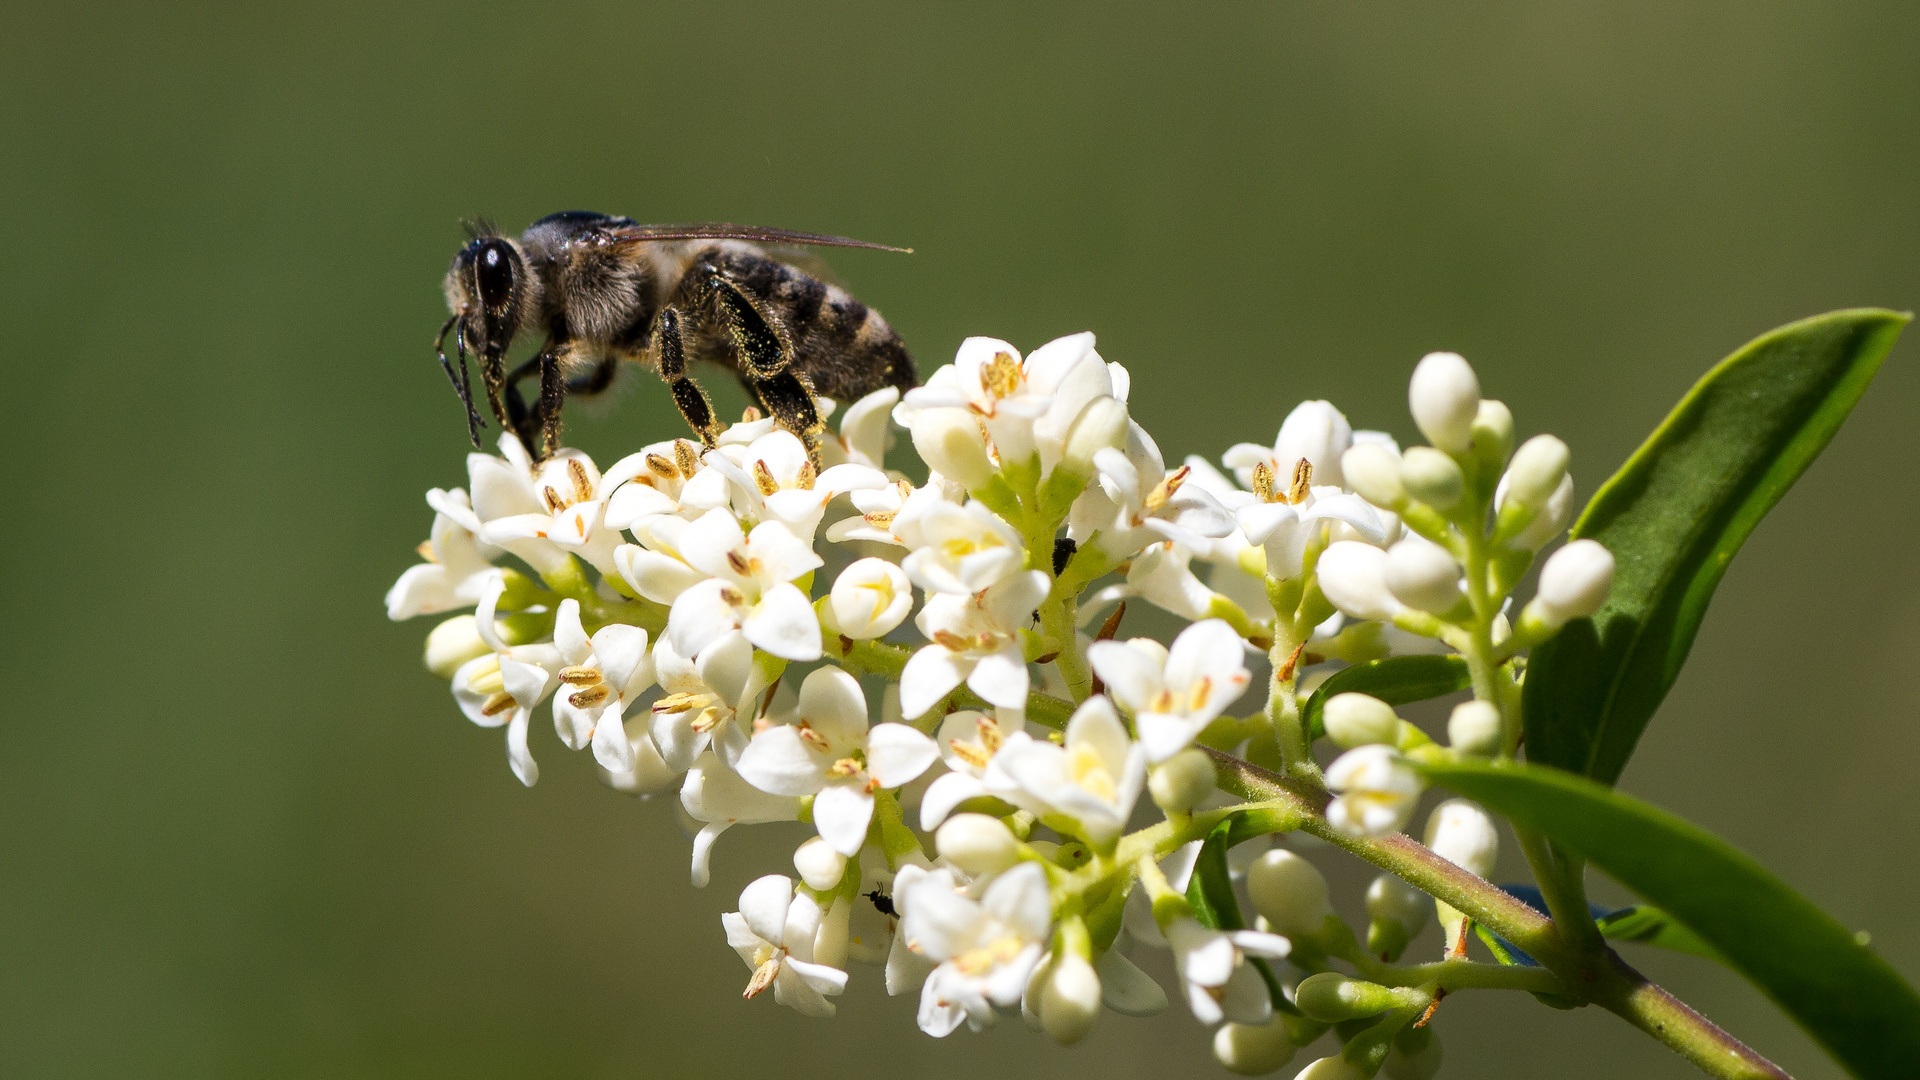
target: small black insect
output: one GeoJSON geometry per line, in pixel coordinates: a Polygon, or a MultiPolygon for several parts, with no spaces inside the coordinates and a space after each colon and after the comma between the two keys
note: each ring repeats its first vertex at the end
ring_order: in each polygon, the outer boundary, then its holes
{"type": "Polygon", "coordinates": [[[864,894],[879,912],[885,915],[898,917],[898,913],[895,908],[892,898],[876,889],[864,894]]]}
{"type": "Polygon", "coordinates": [[[451,315],[440,331],[436,351],[464,404],[475,447],[482,423],[466,373],[466,350],[478,352],[487,404],[505,429],[516,432],[538,459],[550,455],[559,445],[561,404],[566,397],[597,394],[609,388],[621,360],[650,367],[665,381],[686,421],[710,447],[720,431],[707,398],[687,373],[689,365],[702,359],[730,369],[767,412],[814,451],[821,426],[815,395],[848,402],[885,386],[908,389],[918,383],[911,357],[885,319],[858,300],[792,265],[788,255],[761,245],[803,245],[904,250],[840,237],[730,224],[642,225],[626,218],[573,210],[536,221],[517,239],[499,234],[484,221],[471,227],[472,239],[456,256],[443,284],[451,315]],[[542,333],[547,340],[534,357],[510,371],[504,358],[517,338],[542,333]],[[539,397],[529,406],[517,387],[523,379],[538,377],[539,397]],[[442,350],[447,333],[457,330],[458,372],[442,350]]]}
{"type": "Polygon", "coordinates": [[[1060,537],[1055,540],[1052,555],[1052,565],[1054,576],[1059,578],[1077,552],[1077,544],[1073,539],[1066,537],[1060,537]]]}

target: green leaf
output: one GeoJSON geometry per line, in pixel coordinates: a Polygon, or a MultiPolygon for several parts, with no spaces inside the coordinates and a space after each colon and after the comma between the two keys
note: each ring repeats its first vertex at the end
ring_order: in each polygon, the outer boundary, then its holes
{"type": "Polygon", "coordinates": [[[1650,718],[1677,677],[1715,588],[1741,544],[1830,440],[1869,382],[1910,316],[1874,308],[1833,312],[1782,327],[1751,342],[1707,373],[1631,458],[1594,496],[1569,535],[1597,540],[1614,553],[1617,569],[1611,598],[1591,620],[1577,620],[1533,652],[1524,691],[1525,735],[1529,759],[1615,783],[1650,718]]]}
{"type": "Polygon", "coordinates": [[[1438,697],[1468,688],[1472,683],[1465,659],[1454,655],[1407,655],[1390,657],[1351,665],[1336,672],[1319,686],[1309,698],[1304,710],[1303,719],[1311,741],[1324,736],[1323,714],[1326,700],[1335,695],[1348,692],[1364,693],[1396,706],[1438,697]]]}
{"type": "Polygon", "coordinates": [[[1541,832],[1580,855],[1663,910],[1719,953],[1726,963],[1760,988],[1855,1076],[1875,1080],[1911,1076],[1920,1055],[1920,996],[1888,965],[1824,912],[1726,842],[1660,809],[1565,771],[1534,765],[1452,762],[1420,766],[1429,778],[1508,816],[1516,826],[1541,832]]]}
{"type": "Polygon", "coordinates": [[[1717,950],[1660,908],[1642,903],[1608,913],[1595,921],[1602,935],[1613,940],[1630,941],[1697,955],[1724,964],[1729,962],[1717,950]]]}
{"type": "MultiPolygon", "coordinates": [[[[1235,843],[1234,820],[1242,815],[1235,814],[1218,823],[1203,842],[1188,885],[1187,898],[1197,920],[1205,927],[1221,930],[1237,930],[1247,928],[1237,902],[1227,858],[1228,849],[1235,843]]],[[[1267,985],[1274,1008],[1278,1012],[1298,1015],[1298,1010],[1286,997],[1278,979],[1265,959],[1249,958],[1267,985]]]]}

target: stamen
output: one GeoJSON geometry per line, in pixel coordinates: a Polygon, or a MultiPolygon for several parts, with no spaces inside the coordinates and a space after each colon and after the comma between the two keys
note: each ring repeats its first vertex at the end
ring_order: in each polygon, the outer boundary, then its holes
{"type": "Polygon", "coordinates": [[[674,460],[678,471],[683,478],[691,478],[697,470],[699,463],[699,457],[692,443],[685,439],[676,439],[674,445],[674,460]]]}
{"type": "Polygon", "coordinates": [[[549,513],[557,513],[564,509],[567,505],[551,485],[542,488],[543,499],[549,513]]]}
{"type": "Polygon", "coordinates": [[[746,575],[750,569],[750,562],[736,551],[729,550],[726,554],[727,564],[736,574],[746,575]]]}
{"type": "Polygon", "coordinates": [[[1263,503],[1273,503],[1277,498],[1275,487],[1275,477],[1273,468],[1265,461],[1254,464],[1252,475],[1252,490],[1263,503]]]}
{"type": "Polygon", "coordinates": [[[600,669],[586,665],[564,667],[558,673],[558,678],[569,685],[582,686],[592,685],[603,680],[603,674],[600,669]]]}
{"type": "Polygon", "coordinates": [[[867,524],[876,528],[885,529],[890,529],[897,512],[893,511],[872,511],[863,515],[863,521],[867,524]]]}
{"type": "Polygon", "coordinates": [[[949,739],[949,745],[955,756],[971,766],[984,769],[989,762],[991,755],[986,749],[979,745],[974,743],[963,742],[957,739],[949,739]]]}
{"type": "Polygon", "coordinates": [[[858,775],[863,768],[860,762],[852,758],[843,758],[834,762],[827,771],[830,775],[842,777],[852,777],[858,775]]]}
{"type": "Polygon", "coordinates": [[[964,652],[972,647],[972,643],[966,638],[954,632],[945,630],[936,630],[933,635],[934,641],[953,652],[964,652]]]}
{"type": "Polygon", "coordinates": [[[1209,700],[1211,692],[1211,678],[1202,676],[1194,685],[1190,693],[1187,707],[1188,713],[1196,713],[1202,711],[1206,706],[1209,700]]]}
{"type": "Polygon", "coordinates": [[[819,752],[826,753],[830,749],[827,739],[803,722],[796,729],[800,738],[811,747],[819,752]]]}
{"type": "Polygon", "coordinates": [[[613,696],[610,688],[603,683],[599,683],[574,692],[568,699],[570,703],[579,708],[591,708],[604,702],[613,696]]]}
{"type": "Polygon", "coordinates": [[[979,743],[984,749],[990,752],[998,751],[1003,742],[1003,734],[997,722],[983,715],[976,720],[976,727],[979,743]]]}
{"type": "Polygon", "coordinates": [[[1305,501],[1310,493],[1310,487],[1313,474],[1313,467],[1310,461],[1303,457],[1296,462],[1290,487],[1288,493],[1288,502],[1296,505],[1305,501]]]}
{"type": "Polygon", "coordinates": [[[514,706],[515,700],[512,695],[501,690],[489,697],[481,706],[481,715],[488,717],[492,717],[514,706]]]}
{"type": "Polygon", "coordinates": [[[723,602],[733,607],[743,606],[746,602],[745,595],[730,585],[724,585],[719,594],[723,602]]]}
{"type": "Polygon", "coordinates": [[[805,490],[812,490],[817,479],[818,473],[811,460],[802,463],[796,481],[796,487],[805,490]]]}
{"type": "Polygon", "coordinates": [[[743,994],[743,998],[751,999],[763,992],[773,984],[780,970],[781,960],[776,957],[767,960],[755,969],[743,994]]]}
{"type": "Polygon", "coordinates": [[[711,706],[706,709],[690,723],[690,729],[696,733],[706,733],[712,731],[722,721],[723,717],[718,707],[711,706]]]}
{"type": "Polygon", "coordinates": [[[680,479],[680,474],[673,461],[656,453],[649,453],[645,460],[650,471],[664,479],[680,479]]]}
{"type": "Polygon", "coordinates": [[[504,690],[504,677],[497,667],[486,674],[470,680],[468,689],[474,694],[490,696],[504,690]]]}
{"type": "Polygon", "coordinates": [[[752,474],[756,486],[762,495],[770,495],[778,492],[781,488],[764,460],[756,460],[753,464],[752,474]]]}
{"type": "Polygon", "coordinates": [[[1022,374],[1018,362],[1008,353],[1000,352],[982,366],[980,377],[983,388],[995,399],[1002,399],[1013,396],[1018,390],[1022,374]]]}
{"type": "Polygon", "coordinates": [[[742,419],[742,423],[753,423],[763,419],[763,415],[761,411],[758,407],[749,405],[743,410],[742,419]]]}
{"type": "Polygon", "coordinates": [[[568,471],[573,483],[574,490],[576,497],[573,502],[585,502],[591,500],[593,495],[593,486],[584,465],[578,459],[568,459],[568,471]]]}
{"type": "Polygon", "coordinates": [[[433,553],[432,544],[431,540],[426,540],[417,545],[416,551],[422,558],[431,563],[437,563],[438,560],[433,553]]]}
{"type": "Polygon", "coordinates": [[[706,699],[709,695],[682,692],[670,694],[655,701],[650,710],[655,713],[673,713],[687,710],[697,703],[706,699]]]}

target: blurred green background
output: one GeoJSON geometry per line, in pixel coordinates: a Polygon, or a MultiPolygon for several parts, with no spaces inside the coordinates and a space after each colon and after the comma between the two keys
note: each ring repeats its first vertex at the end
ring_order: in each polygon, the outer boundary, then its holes
{"type": "MultiPolygon", "coordinates": [[[[665,805],[612,796],[536,722],[543,782],[526,791],[508,773],[499,734],[472,727],[417,662],[426,623],[389,625],[379,600],[429,526],[424,489],[464,482],[460,412],[428,349],[461,216],[486,212],[513,229],[559,208],[777,224],[916,246],[913,257],[837,252],[835,270],[900,329],[928,373],[970,332],[1032,345],[1083,328],[1135,373],[1135,413],[1174,455],[1269,439],[1294,401],[1330,397],[1356,422],[1409,435],[1403,380],[1425,350],[1459,349],[1531,432],[1565,436],[1584,498],[1711,362],[1768,327],[1832,307],[1920,301],[1920,9],[1901,3],[1076,5],[615,5],[14,5],[0,84],[0,185],[12,248],[0,266],[13,497],[3,560],[6,782],[0,788],[0,1073],[10,1077],[739,1076],[1220,1076],[1191,1017],[1105,1018],[1092,1045],[1063,1052],[1014,1023],[936,1043],[860,968],[837,1021],[813,1022],[738,995],[747,975],[717,921],[749,876],[779,867],[798,834],[775,826],[727,837],[709,890],[687,885],[684,843],[665,805]]],[[[1920,645],[1919,371],[1908,339],[1827,453],[1736,560],[1679,684],[1622,785],[1729,836],[1920,978],[1920,811],[1911,658],[1920,645]]],[[[1453,1076],[1686,1077],[1691,1068],[1603,1012],[1549,1012],[1525,997],[1461,994],[1437,1018],[1453,1076]]],[[[1634,951],[1649,973],[1803,1078],[1840,1074],[1758,994],[1705,961],[1634,951]]],[[[680,428],[664,389],[637,378],[610,408],[575,413],[571,438],[603,461],[680,428]]],[[[1321,852],[1349,914],[1368,874],[1321,852]]]]}

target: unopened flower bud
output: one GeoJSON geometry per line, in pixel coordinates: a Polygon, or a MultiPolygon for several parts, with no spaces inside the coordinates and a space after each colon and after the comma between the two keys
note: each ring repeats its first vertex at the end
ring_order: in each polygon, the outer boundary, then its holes
{"type": "Polygon", "coordinates": [[[1399,1004],[1398,996],[1390,988],[1334,972],[1323,972],[1304,979],[1296,988],[1295,1003],[1308,1017],[1328,1023],[1335,1023],[1377,1015],[1399,1004]]]}
{"type": "Polygon", "coordinates": [[[1400,478],[1400,457],[1386,445],[1370,441],[1356,443],[1342,455],[1341,462],[1344,479],[1347,485],[1368,502],[1389,509],[1395,509],[1404,504],[1408,496],[1400,478]]]}
{"type": "Polygon", "coordinates": [[[1344,750],[1370,744],[1397,745],[1400,721],[1391,706],[1377,698],[1362,693],[1341,693],[1326,700],[1322,719],[1327,736],[1344,750]]]}
{"type": "Polygon", "coordinates": [[[1327,786],[1340,794],[1329,804],[1325,815],[1330,826],[1347,836],[1380,837],[1401,829],[1412,814],[1426,785],[1410,764],[1391,746],[1369,745],[1347,751],[1329,765],[1325,775],[1327,786]]]}
{"type": "Polygon", "coordinates": [[[1124,449],[1127,442],[1129,415],[1126,404],[1109,396],[1102,395],[1094,398],[1083,407],[1068,430],[1061,466],[1090,476],[1094,470],[1093,457],[1100,449],[1124,449]]]}
{"type": "Polygon", "coordinates": [[[1441,1044],[1431,1024],[1420,1027],[1408,1026],[1396,1035],[1383,1065],[1382,1072],[1391,1080],[1430,1080],[1437,1075],[1442,1062],[1441,1044]]]}
{"type": "Polygon", "coordinates": [[[1470,433],[1474,455],[1486,465],[1490,473],[1498,469],[1512,451],[1514,422],[1511,411],[1505,404],[1497,400],[1486,399],[1479,402],[1470,433]]]}
{"type": "Polygon", "coordinates": [[[1101,984],[1093,965],[1077,954],[1069,953],[1053,962],[1040,994],[1039,1013],[1043,1031],[1062,1045],[1072,1045],[1084,1038],[1098,1017],[1101,1007],[1101,984]]]}
{"type": "Polygon", "coordinates": [[[1507,471],[1506,482],[1506,498],[1522,506],[1534,509],[1542,508],[1560,485],[1567,472],[1569,451],[1565,443],[1553,435],[1543,434],[1529,439],[1514,455],[1507,471]]]}
{"type": "Polygon", "coordinates": [[[984,433],[972,413],[964,409],[940,407],[923,409],[915,416],[910,429],[911,438],[919,455],[932,469],[972,490],[983,486],[994,476],[994,466],[987,452],[984,433]]]}
{"type": "Polygon", "coordinates": [[[1478,756],[1492,756],[1499,748],[1502,735],[1501,717],[1496,707],[1488,702],[1473,700],[1458,704],[1450,714],[1447,730],[1451,748],[1461,753],[1478,756]]]}
{"type": "Polygon", "coordinates": [[[823,839],[817,836],[802,843],[796,851],[793,858],[796,869],[807,886],[821,892],[832,890],[841,883],[848,860],[846,856],[835,850],[823,839]]]}
{"type": "Polygon", "coordinates": [[[1389,960],[1396,959],[1425,925],[1432,907],[1428,896],[1392,874],[1381,874],[1371,883],[1366,894],[1366,906],[1370,919],[1367,942],[1368,952],[1389,960]]]}
{"type": "Polygon", "coordinates": [[[1325,597],[1346,615],[1359,619],[1390,620],[1405,606],[1388,589],[1385,578],[1387,553],[1379,548],[1356,541],[1339,541],[1329,545],[1317,564],[1318,582],[1325,597]]]}
{"type": "Polygon", "coordinates": [[[1296,406],[1284,420],[1275,442],[1275,457],[1282,471],[1290,474],[1295,462],[1305,458],[1313,469],[1313,482],[1318,485],[1343,486],[1342,456],[1352,442],[1352,430],[1346,417],[1328,401],[1311,399],[1296,406]]]}
{"type": "Polygon", "coordinates": [[[1274,1072],[1290,1062],[1297,1050],[1281,1016],[1277,1014],[1264,1026],[1228,1022],[1216,1031],[1213,1041],[1214,1056],[1221,1066],[1236,1074],[1256,1076],[1274,1072]]]}
{"type": "Polygon", "coordinates": [[[1370,1080],[1365,1072],[1347,1062],[1343,1057],[1338,1056],[1322,1057],[1313,1062],[1296,1074],[1295,1080],[1370,1080]]]}
{"type": "Polygon", "coordinates": [[[1217,789],[1217,773],[1211,759],[1203,750],[1188,746],[1154,770],[1148,781],[1148,788],[1156,804],[1169,813],[1183,813],[1191,809],[1217,789]]]}
{"type": "Polygon", "coordinates": [[[1540,574],[1538,592],[1529,607],[1549,628],[1558,628],[1573,619],[1591,616],[1604,604],[1610,592],[1616,564],[1611,553],[1598,542],[1590,539],[1580,539],[1568,543],[1548,558],[1540,574]]]}
{"type": "Polygon", "coordinates": [[[1262,854],[1248,869],[1247,882],[1249,896],[1257,912],[1266,919],[1275,933],[1291,937],[1313,937],[1321,932],[1328,916],[1332,914],[1326,880],[1313,864],[1290,851],[1275,849],[1262,854]]]}
{"type": "Polygon", "coordinates": [[[1445,453],[1431,447],[1413,447],[1402,453],[1399,478],[1410,496],[1443,512],[1458,505],[1465,494],[1464,477],[1458,463],[1445,453]]]}
{"type": "Polygon", "coordinates": [[[1464,453],[1471,448],[1473,424],[1479,410],[1480,388],[1474,371],[1462,357],[1455,353],[1437,352],[1425,356],[1416,367],[1409,384],[1409,406],[1417,426],[1433,446],[1449,453],[1464,453]]]}
{"type": "Polygon", "coordinates": [[[1436,806],[1430,815],[1425,836],[1427,846],[1437,854],[1483,879],[1492,874],[1498,856],[1499,842],[1498,833],[1490,816],[1477,804],[1469,800],[1456,798],[1448,800],[1436,806]]]}
{"type": "Polygon", "coordinates": [[[1410,536],[1394,544],[1388,551],[1385,573],[1386,584],[1395,597],[1409,606],[1443,616],[1459,606],[1465,594],[1461,589],[1462,569],[1450,553],[1425,538],[1410,536]]]}
{"type": "Polygon", "coordinates": [[[1574,485],[1571,475],[1563,475],[1558,485],[1545,501],[1531,521],[1507,542],[1506,547],[1519,551],[1538,551],[1558,535],[1572,521],[1574,485]]]}
{"type": "Polygon", "coordinates": [[[453,617],[435,626],[427,636],[424,659],[425,665],[431,673],[440,678],[451,678],[463,664],[487,653],[491,649],[478,635],[475,617],[470,614],[453,617]]]}
{"type": "Polygon", "coordinates": [[[997,873],[1010,867],[1019,860],[1020,852],[1019,842],[1005,825],[997,819],[984,814],[966,813],[952,816],[937,831],[935,838],[938,853],[967,874],[974,876],[997,873]]]}

